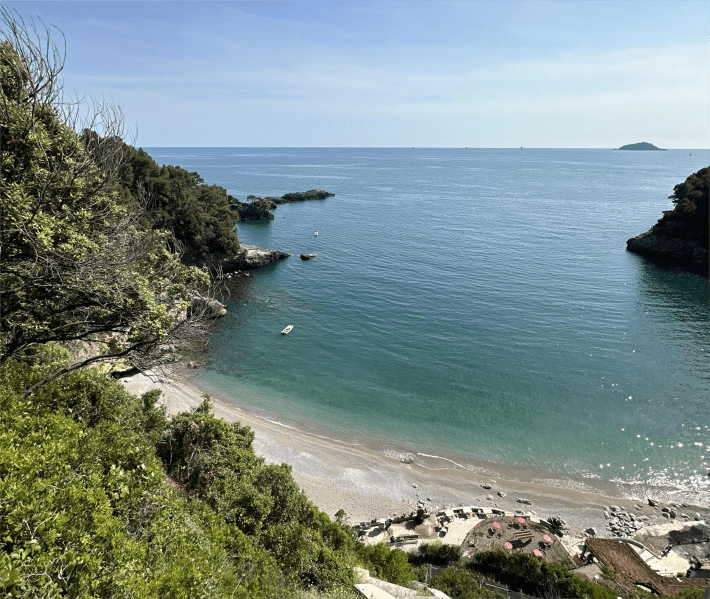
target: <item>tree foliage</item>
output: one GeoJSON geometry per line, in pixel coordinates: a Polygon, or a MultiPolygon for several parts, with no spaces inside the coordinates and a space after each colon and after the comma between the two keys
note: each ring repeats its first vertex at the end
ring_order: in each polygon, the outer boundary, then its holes
{"type": "Polygon", "coordinates": [[[40,348],[33,363],[9,359],[0,371],[4,383],[0,391],[0,502],[0,592],[10,596],[163,597],[290,597],[300,589],[332,590],[351,586],[355,545],[347,529],[332,521],[309,502],[292,480],[289,467],[268,465],[252,452],[253,433],[247,428],[214,418],[208,400],[195,410],[167,419],[155,391],[137,398],[97,368],[84,368],[48,383],[26,399],[21,392],[66,362],[69,352],[51,343],[40,348]]]}
{"type": "Polygon", "coordinates": [[[438,572],[432,576],[430,582],[431,586],[447,594],[453,599],[502,599],[504,596],[481,585],[477,579],[467,570],[459,566],[452,566],[438,572]]]}
{"type": "Polygon", "coordinates": [[[462,559],[462,551],[459,546],[444,544],[438,541],[419,546],[416,553],[410,555],[410,562],[414,564],[431,564],[435,566],[444,567],[455,565],[460,563],[462,559]]]}
{"type": "Polygon", "coordinates": [[[409,563],[406,553],[398,549],[390,549],[382,543],[368,546],[362,545],[358,546],[358,554],[364,566],[369,569],[370,573],[373,577],[379,578],[398,585],[407,586],[415,577],[412,567],[409,563]]]}
{"type": "Polygon", "coordinates": [[[617,596],[614,591],[606,587],[578,577],[573,574],[563,565],[547,561],[527,553],[510,554],[500,549],[475,554],[468,566],[471,571],[519,589],[526,593],[542,597],[552,596],[563,597],[577,597],[587,599],[613,599],[617,596]]]}
{"type": "Polygon", "coordinates": [[[203,314],[186,310],[194,294],[207,292],[208,276],[197,269],[184,266],[175,252],[168,232],[143,228],[141,211],[120,204],[120,190],[115,178],[124,158],[121,113],[116,107],[94,107],[92,125],[102,124],[105,135],[77,133],[71,128],[79,123],[78,111],[62,99],[59,77],[63,63],[55,46],[47,38],[45,51],[6,11],[4,38],[0,43],[0,113],[2,204],[0,239],[1,363],[15,355],[31,359],[33,347],[53,341],[79,341],[97,346],[111,338],[113,344],[48,376],[56,377],[95,361],[121,357],[142,369],[161,362],[169,345],[192,343],[202,335],[203,314]]]}
{"type": "Polygon", "coordinates": [[[675,206],[673,210],[666,213],[651,230],[699,241],[702,246],[708,247],[709,237],[708,220],[710,216],[709,201],[710,167],[705,167],[687,177],[684,182],[675,185],[673,193],[669,197],[673,202],[675,206]]]}
{"type": "Polygon", "coordinates": [[[119,170],[118,177],[123,189],[124,202],[130,202],[145,195],[149,198],[149,210],[146,216],[146,223],[150,228],[170,231],[179,247],[184,253],[184,259],[191,263],[211,265],[221,257],[237,254],[239,243],[234,226],[239,217],[229,206],[226,190],[216,185],[208,186],[196,172],[189,172],[177,166],[160,166],[143,150],[125,146],[126,159],[119,170]]]}

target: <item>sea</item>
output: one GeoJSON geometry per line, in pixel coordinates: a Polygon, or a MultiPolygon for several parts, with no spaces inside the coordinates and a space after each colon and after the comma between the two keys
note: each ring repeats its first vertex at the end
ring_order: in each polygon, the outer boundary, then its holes
{"type": "Polygon", "coordinates": [[[207,364],[197,373],[200,386],[241,407],[281,423],[353,443],[369,445],[388,455],[438,456],[469,469],[493,472],[533,469],[541,479],[564,485],[583,480],[630,496],[661,495],[710,506],[710,321],[708,277],[652,262],[625,250],[625,240],[649,229],[672,205],[673,187],[710,162],[709,150],[625,151],[606,149],[248,148],[145,148],[159,164],[176,165],[195,172],[240,200],[321,188],[336,195],[323,200],[279,205],[273,219],[236,224],[240,241],[293,254],[228,284],[227,315],[214,326],[207,364]],[[299,260],[302,253],[318,254],[312,261],[299,260]],[[279,333],[289,323],[295,327],[287,337],[279,333]]]}

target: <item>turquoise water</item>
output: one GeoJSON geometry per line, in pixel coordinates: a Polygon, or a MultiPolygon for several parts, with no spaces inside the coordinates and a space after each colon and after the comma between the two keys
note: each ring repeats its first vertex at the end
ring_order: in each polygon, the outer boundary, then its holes
{"type": "Polygon", "coordinates": [[[237,224],[241,241],[288,252],[295,256],[257,271],[233,289],[226,316],[215,329],[209,364],[200,374],[200,384],[236,402],[328,430],[334,436],[357,435],[416,452],[447,455],[579,475],[706,492],[710,459],[710,326],[707,277],[658,267],[624,250],[625,240],[646,230],[673,204],[667,198],[674,185],[710,162],[708,151],[620,152],[612,150],[148,148],[155,161],[194,170],[240,199],[320,188],[337,194],[326,200],[278,206],[274,220],[237,224]],[[318,253],[316,260],[301,262],[299,253],[318,253]],[[278,334],[288,323],[296,326],[288,337],[278,334]]]}

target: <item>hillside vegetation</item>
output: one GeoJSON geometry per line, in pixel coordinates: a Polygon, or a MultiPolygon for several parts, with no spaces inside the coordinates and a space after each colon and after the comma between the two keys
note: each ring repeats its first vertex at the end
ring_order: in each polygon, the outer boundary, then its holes
{"type": "Polygon", "coordinates": [[[224,190],[203,184],[197,175],[175,167],[158,167],[145,152],[128,147],[121,137],[121,119],[116,107],[100,106],[90,126],[103,125],[101,133],[85,125],[62,99],[59,78],[64,59],[50,43],[38,47],[32,36],[5,11],[4,38],[0,43],[2,167],[2,228],[0,401],[0,595],[4,597],[291,597],[308,589],[328,591],[350,587],[356,552],[350,531],[313,506],[296,485],[287,466],[268,465],[253,453],[251,430],[213,418],[208,399],[197,410],[167,419],[154,391],[138,399],[107,375],[118,358],[143,368],[158,365],[166,349],[198,339],[204,330],[198,311],[188,307],[196,294],[209,292],[210,279],[205,271],[183,264],[179,250],[198,256],[238,248],[224,190]],[[78,344],[92,348],[77,357],[78,344]]]}

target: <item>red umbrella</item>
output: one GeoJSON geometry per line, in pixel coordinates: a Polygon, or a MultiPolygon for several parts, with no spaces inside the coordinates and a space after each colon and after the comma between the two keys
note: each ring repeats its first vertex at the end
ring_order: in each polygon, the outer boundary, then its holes
{"type": "Polygon", "coordinates": [[[523,524],[526,522],[524,518],[520,517],[518,519],[518,523],[523,524]]]}
{"type": "Polygon", "coordinates": [[[533,552],[535,556],[542,557],[543,555],[543,554],[540,550],[536,549],[533,552]]]}
{"type": "Polygon", "coordinates": [[[510,542],[506,542],[504,545],[505,548],[509,550],[512,550],[513,546],[510,542]]]}
{"type": "Polygon", "coordinates": [[[552,539],[547,535],[545,535],[544,534],[543,539],[546,543],[552,543],[552,539]]]}
{"type": "Polygon", "coordinates": [[[494,528],[500,529],[501,526],[500,523],[496,522],[494,522],[493,525],[494,528]]]}

